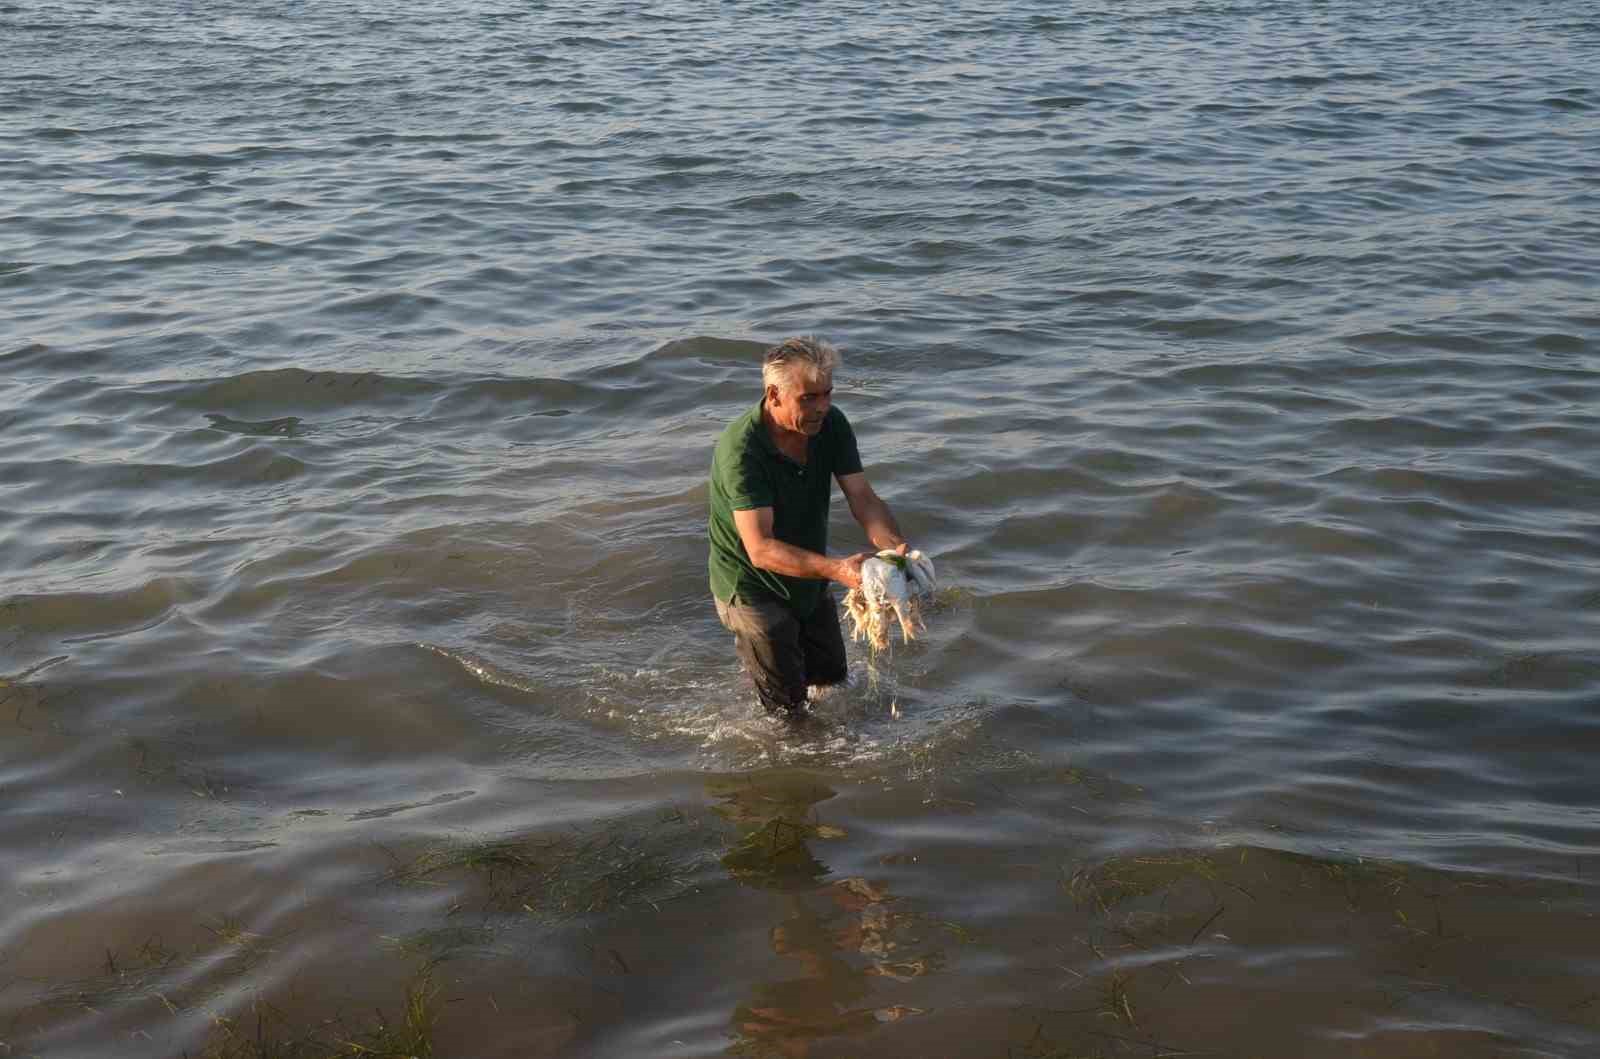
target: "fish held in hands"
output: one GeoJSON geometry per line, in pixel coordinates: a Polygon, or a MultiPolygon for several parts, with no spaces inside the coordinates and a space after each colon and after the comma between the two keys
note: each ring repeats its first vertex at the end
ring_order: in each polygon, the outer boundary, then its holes
{"type": "Polygon", "coordinates": [[[852,623],[852,638],[866,641],[873,651],[888,649],[891,626],[898,622],[905,642],[913,641],[922,629],[921,602],[932,597],[936,582],[933,562],[919,551],[913,550],[905,554],[885,550],[864,561],[861,568],[861,584],[845,595],[845,609],[852,623]]]}

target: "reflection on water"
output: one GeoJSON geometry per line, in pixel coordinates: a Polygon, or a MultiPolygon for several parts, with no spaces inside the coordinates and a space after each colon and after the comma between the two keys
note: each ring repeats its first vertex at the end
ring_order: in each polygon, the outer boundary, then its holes
{"type": "Polygon", "coordinates": [[[730,1051],[740,1055],[798,1057],[809,1056],[815,1039],[861,1033],[878,1025],[925,1012],[907,1005],[866,1005],[874,978],[885,977],[904,982],[936,970],[943,958],[935,952],[912,956],[900,954],[906,924],[891,911],[892,895],[864,878],[850,878],[833,883],[808,896],[789,895],[789,915],[771,929],[770,942],[773,953],[796,962],[795,977],[755,984],[752,997],[735,1010],[731,1022],[739,1041],[730,1051]]]}
{"type": "Polygon", "coordinates": [[[712,780],[707,789],[719,802],[717,810],[744,832],[721,861],[732,877],[746,885],[783,891],[785,917],[769,930],[771,952],[799,966],[788,965],[792,976],[753,985],[751,997],[735,1009],[730,1021],[736,1040],[730,1054],[798,1058],[812,1054],[812,1044],[821,1039],[862,1033],[884,1022],[894,1022],[923,1011],[903,1004],[871,1004],[874,978],[908,982],[942,966],[942,951],[919,949],[914,918],[895,912],[896,900],[885,884],[857,876],[824,882],[828,869],[810,850],[809,841],[846,837],[843,831],[817,821],[813,808],[836,793],[803,773],[773,772],[712,780]]]}
{"type": "Polygon", "coordinates": [[[707,785],[709,793],[718,800],[717,813],[737,825],[743,834],[721,861],[732,877],[747,885],[785,890],[806,889],[825,876],[829,869],[812,854],[806,838],[819,835],[823,826],[814,821],[812,807],[835,796],[835,791],[798,772],[774,771],[713,779],[707,785]]]}

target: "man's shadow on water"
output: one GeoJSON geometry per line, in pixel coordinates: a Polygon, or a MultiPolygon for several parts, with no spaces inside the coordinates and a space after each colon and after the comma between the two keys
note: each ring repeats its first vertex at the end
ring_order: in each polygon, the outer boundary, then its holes
{"type": "Polygon", "coordinates": [[[733,1054],[801,1059],[819,1039],[860,1033],[921,1011],[912,1007],[866,1003],[877,978],[909,981],[943,965],[940,952],[910,956],[900,950],[916,941],[910,934],[910,917],[895,913],[887,887],[860,877],[826,881],[830,869],[811,852],[810,840],[843,836],[843,832],[819,823],[813,808],[836,793],[803,772],[778,771],[714,779],[708,785],[718,813],[740,828],[742,835],[721,861],[732,877],[742,884],[784,894],[786,916],[767,933],[772,952],[796,963],[793,977],[752,985],[752,996],[732,1012],[733,1054]]]}

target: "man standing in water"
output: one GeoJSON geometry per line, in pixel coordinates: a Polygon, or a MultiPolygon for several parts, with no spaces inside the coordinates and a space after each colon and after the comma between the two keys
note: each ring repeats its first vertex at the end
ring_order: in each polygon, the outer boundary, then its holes
{"type": "Polygon", "coordinates": [[[837,559],[826,554],[831,481],[836,478],[854,516],[876,548],[906,551],[907,545],[887,504],[874,492],[863,471],[855,437],[845,414],[832,406],[832,378],[840,359],[834,347],[821,339],[796,337],[767,350],[762,368],[764,399],[725,428],[715,447],[710,476],[710,582],[721,623],[735,634],[737,655],[753,679],[760,701],[769,712],[800,716],[806,707],[808,686],[820,687],[844,682],[847,672],[844,642],[829,582],[858,587],[866,551],[837,559]]]}

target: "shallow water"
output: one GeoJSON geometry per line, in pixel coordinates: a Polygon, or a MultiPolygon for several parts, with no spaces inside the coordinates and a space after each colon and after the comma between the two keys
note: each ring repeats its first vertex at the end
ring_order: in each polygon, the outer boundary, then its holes
{"type": "MultiPolygon", "coordinates": [[[[0,4],[0,673],[4,913],[0,913],[0,1052],[47,1056],[259,1055],[263,1043],[400,1045],[409,989],[439,1056],[539,1056],[1589,1055],[1599,1051],[1600,474],[1595,260],[1600,253],[1600,27],[1576,5],[1284,3],[653,5],[110,2],[0,4]],[[761,344],[816,330],[845,347],[837,400],[856,424],[872,480],[943,577],[925,639],[868,665],[799,732],[759,718],[705,590],[705,468],[719,427],[756,399],[761,344]]],[[[839,503],[837,546],[861,544],[839,503]]]]}

